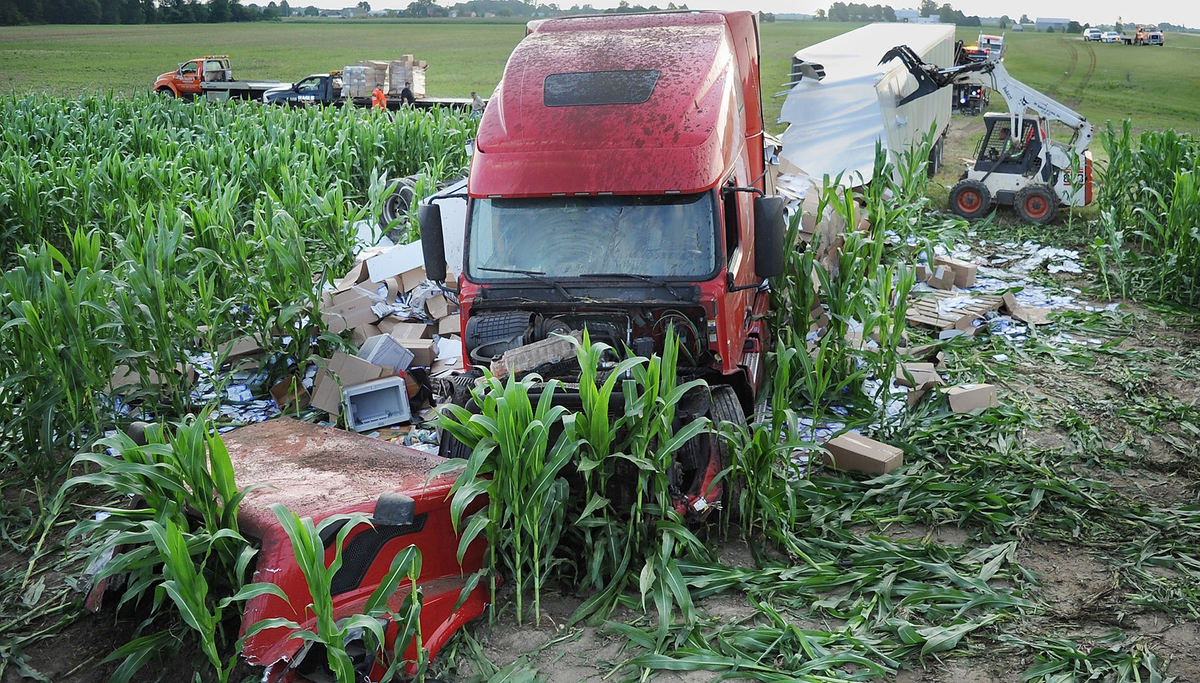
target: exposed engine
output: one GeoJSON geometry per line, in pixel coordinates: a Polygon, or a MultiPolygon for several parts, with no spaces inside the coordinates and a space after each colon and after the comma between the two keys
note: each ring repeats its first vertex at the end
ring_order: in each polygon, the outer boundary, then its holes
{"type": "Polygon", "coordinates": [[[704,312],[698,307],[693,310],[667,309],[646,307],[620,310],[600,310],[557,312],[537,312],[528,310],[472,311],[465,330],[464,344],[473,365],[485,366],[501,358],[506,352],[560,335],[586,331],[592,343],[602,342],[619,351],[627,348],[635,354],[645,356],[661,351],[668,329],[673,326],[680,342],[680,364],[686,366],[703,366],[711,361],[704,312]]]}

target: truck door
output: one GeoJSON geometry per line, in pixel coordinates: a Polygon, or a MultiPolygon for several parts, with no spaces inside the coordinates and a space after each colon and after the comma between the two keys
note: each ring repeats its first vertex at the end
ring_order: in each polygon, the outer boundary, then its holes
{"type": "Polygon", "coordinates": [[[298,105],[310,105],[318,103],[323,91],[324,77],[310,77],[297,82],[294,89],[295,91],[294,98],[291,99],[292,103],[298,105]]]}
{"type": "MultiPolygon", "coordinates": [[[[732,371],[742,364],[747,350],[745,346],[753,324],[757,279],[753,271],[752,252],[747,226],[752,225],[753,208],[752,195],[742,191],[723,191],[721,196],[726,265],[733,287],[726,291],[724,304],[725,314],[719,324],[722,328],[720,337],[723,341],[720,350],[725,371],[732,371]]],[[[726,183],[728,187],[743,185],[746,180],[740,171],[726,183]]],[[[757,377],[751,377],[752,384],[756,381],[757,377]]]]}
{"type": "Polygon", "coordinates": [[[177,71],[178,89],[181,94],[187,94],[192,95],[197,94],[201,91],[200,86],[200,81],[202,66],[201,60],[192,60],[181,65],[177,71]]]}

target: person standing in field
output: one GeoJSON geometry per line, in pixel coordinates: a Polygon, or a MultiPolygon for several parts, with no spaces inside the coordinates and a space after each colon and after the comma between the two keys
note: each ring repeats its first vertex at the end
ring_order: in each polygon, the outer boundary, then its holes
{"type": "Polygon", "coordinates": [[[387,102],[386,97],[382,89],[377,87],[372,92],[371,100],[372,108],[382,110],[387,110],[387,102]]]}
{"type": "Polygon", "coordinates": [[[470,93],[472,100],[470,107],[470,116],[473,118],[481,117],[486,104],[475,90],[470,93]]]}

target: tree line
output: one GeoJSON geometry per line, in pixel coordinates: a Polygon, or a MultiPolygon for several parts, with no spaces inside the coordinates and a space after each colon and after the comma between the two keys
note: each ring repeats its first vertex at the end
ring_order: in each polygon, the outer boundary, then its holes
{"type": "MultiPolygon", "coordinates": [[[[131,0],[0,0],[0,25],[41,24],[140,24],[169,23],[215,23],[269,20],[291,15],[292,9],[286,0],[265,5],[243,4],[238,0],[131,0]]],[[[315,16],[319,13],[316,7],[305,7],[304,14],[315,16]]]]}

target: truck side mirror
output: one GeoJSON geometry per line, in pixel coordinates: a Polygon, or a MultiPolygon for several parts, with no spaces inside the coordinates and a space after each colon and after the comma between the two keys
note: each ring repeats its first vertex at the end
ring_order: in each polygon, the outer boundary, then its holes
{"type": "Polygon", "coordinates": [[[783,196],[758,196],[754,198],[755,236],[755,271],[757,276],[763,279],[777,276],[783,273],[785,253],[784,248],[784,238],[786,231],[786,219],[783,196]]]}
{"type": "Polygon", "coordinates": [[[441,282],[445,280],[447,275],[447,268],[444,245],[443,230],[439,206],[433,203],[423,203],[418,208],[418,221],[420,229],[424,262],[427,278],[436,282],[441,282]]]}

